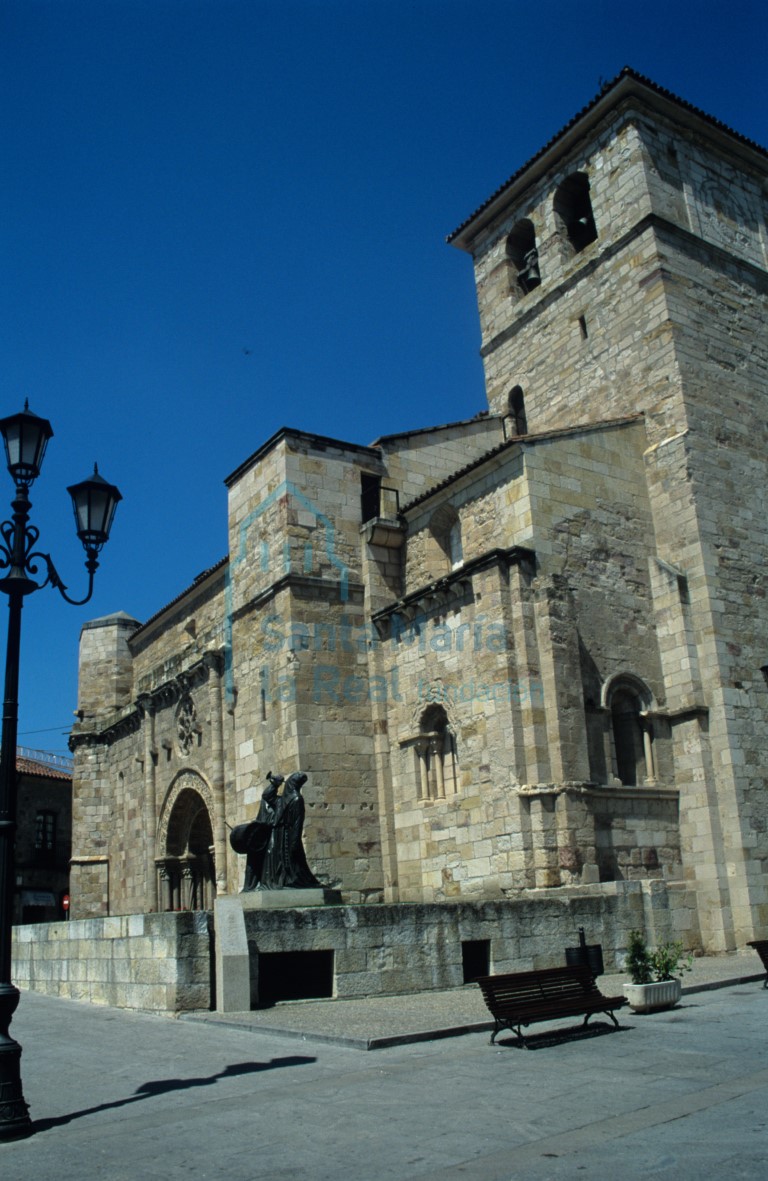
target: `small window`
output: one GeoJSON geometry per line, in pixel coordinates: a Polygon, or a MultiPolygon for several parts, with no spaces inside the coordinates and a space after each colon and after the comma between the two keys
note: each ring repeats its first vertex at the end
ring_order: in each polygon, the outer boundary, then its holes
{"type": "Polygon", "coordinates": [[[36,817],[35,838],[35,847],[36,851],[54,852],[55,848],[56,828],[56,813],[46,811],[37,813],[36,817]]]}
{"type": "Polygon", "coordinates": [[[452,569],[456,569],[463,564],[463,550],[460,520],[457,518],[452,525],[448,534],[448,542],[449,558],[451,562],[452,569]]]}
{"type": "Polygon", "coordinates": [[[606,703],[610,710],[615,775],[624,786],[636,786],[655,781],[652,724],[646,712],[652,696],[636,678],[626,676],[618,679],[612,686],[606,703]]]}
{"type": "Polygon", "coordinates": [[[420,720],[420,736],[415,746],[419,779],[419,799],[424,800],[442,799],[456,792],[457,780],[454,737],[449,727],[445,709],[439,705],[431,705],[423,713],[420,720]]]}
{"type": "Polygon", "coordinates": [[[592,209],[589,180],[584,173],[575,173],[565,179],[556,191],[553,204],[560,231],[566,238],[573,253],[579,253],[598,237],[592,209]]]}
{"type": "Polygon", "coordinates": [[[513,268],[513,281],[523,294],[527,294],[540,285],[541,281],[538,253],[533,223],[527,219],[523,219],[514,226],[507,239],[507,253],[513,268]]]}
{"type": "Polygon", "coordinates": [[[56,813],[49,811],[41,811],[36,814],[34,846],[35,858],[38,862],[50,862],[55,859],[56,851],[56,813]]]}
{"type": "Polygon", "coordinates": [[[448,561],[452,570],[459,568],[464,562],[461,522],[458,513],[451,504],[443,504],[436,510],[430,521],[430,531],[432,535],[448,561]]]}
{"type": "Polygon", "coordinates": [[[380,514],[381,486],[381,477],[363,472],[361,476],[361,517],[363,523],[378,518],[380,514]]]}
{"type": "Polygon", "coordinates": [[[510,423],[513,434],[518,436],[527,434],[528,430],[523,390],[521,386],[516,385],[510,393],[508,402],[510,423]]]}

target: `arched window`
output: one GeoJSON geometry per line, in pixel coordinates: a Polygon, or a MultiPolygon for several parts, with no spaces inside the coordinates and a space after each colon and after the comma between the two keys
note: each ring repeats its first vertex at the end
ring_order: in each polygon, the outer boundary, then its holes
{"type": "Polygon", "coordinates": [[[515,435],[524,435],[528,432],[523,390],[521,386],[517,385],[512,390],[509,395],[508,404],[509,415],[512,433],[515,435]]]}
{"type": "Polygon", "coordinates": [[[567,240],[573,253],[578,253],[597,238],[597,233],[590,196],[590,187],[588,177],[583,173],[574,173],[566,178],[557,189],[554,198],[553,207],[560,230],[567,240]]]}
{"type": "Polygon", "coordinates": [[[525,295],[540,285],[541,279],[534,227],[530,219],[523,219],[514,226],[507,239],[507,255],[512,265],[513,273],[512,280],[525,295]]]}
{"type": "Polygon", "coordinates": [[[431,705],[421,714],[418,739],[415,744],[418,768],[419,800],[430,800],[443,799],[456,792],[457,781],[454,737],[449,727],[446,711],[441,705],[431,705]]]}
{"type": "Polygon", "coordinates": [[[607,688],[605,703],[610,712],[613,762],[615,776],[625,786],[635,786],[655,781],[655,771],[653,749],[653,728],[647,712],[652,700],[649,690],[639,679],[629,675],[625,675],[612,680],[607,688]]]}

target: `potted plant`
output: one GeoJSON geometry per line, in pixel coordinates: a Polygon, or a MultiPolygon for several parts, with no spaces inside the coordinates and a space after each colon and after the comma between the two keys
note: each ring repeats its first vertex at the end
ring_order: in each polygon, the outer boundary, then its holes
{"type": "Polygon", "coordinates": [[[648,949],[644,936],[640,931],[634,930],[630,932],[625,966],[632,982],[624,985],[624,992],[633,1011],[640,1013],[652,1012],[673,1007],[680,1000],[682,984],[677,973],[691,970],[692,955],[685,958],[681,941],[661,944],[654,952],[648,949]]]}

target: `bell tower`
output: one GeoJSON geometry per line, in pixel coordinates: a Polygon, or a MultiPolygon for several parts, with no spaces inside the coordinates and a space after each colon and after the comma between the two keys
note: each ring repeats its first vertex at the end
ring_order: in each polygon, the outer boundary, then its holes
{"type": "Polygon", "coordinates": [[[768,659],[768,526],[763,504],[768,462],[767,230],[765,216],[768,152],[751,141],[627,68],[572,121],[477,210],[448,240],[473,256],[488,401],[492,413],[506,415],[512,433],[523,435],[641,413],[646,431],[645,469],[654,530],[655,619],[664,670],[663,703],[673,731],[686,875],[695,888],[702,932],[713,951],[740,946],[768,923],[768,793],[764,754],[768,740],[768,691],[762,669],[768,659]]]}

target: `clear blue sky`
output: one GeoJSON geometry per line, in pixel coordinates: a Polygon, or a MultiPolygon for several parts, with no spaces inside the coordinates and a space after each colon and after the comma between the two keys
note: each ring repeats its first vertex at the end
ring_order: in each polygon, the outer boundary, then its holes
{"type": "MultiPolygon", "coordinates": [[[[25,606],[19,741],[63,752],[76,701],[77,642],[83,621],[121,609],[145,620],[226,552],[225,476],[283,424],[366,444],[380,434],[473,415],[485,406],[470,259],[444,244],[447,235],[627,64],[761,143],[766,143],[766,29],[763,6],[743,0],[547,3],[489,0],[5,0],[0,13],[0,125],[2,129],[0,340],[3,416],[21,408],[24,398],[55,427],[43,474],[33,489],[33,520],[75,596],[86,582],[65,488],[98,466],[124,493],[91,604],[75,610],[46,588],[25,606]]],[[[0,653],[4,654],[6,609],[0,607],[0,653]]]]}

